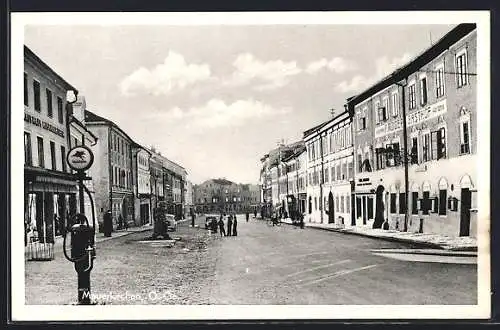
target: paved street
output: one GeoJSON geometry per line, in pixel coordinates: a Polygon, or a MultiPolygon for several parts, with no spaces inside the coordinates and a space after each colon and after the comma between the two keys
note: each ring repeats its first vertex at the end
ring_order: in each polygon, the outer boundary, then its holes
{"type": "MultiPolygon", "coordinates": [[[[117,294],[133,296],[105,302],[109,304],[271,304],[476,304],[476,266],[450,257],[433,257],[432,262],[416,262],[414,258],[392,258],[379,253],[381,249],[392,249],[390,255],[394,254],[394,249],[408,249],[409,245],[313,229],[300,229],[284,224],[280,227],[267,226],[266,221],[251,219],[247,224],[243,216],[239,216],[237,237],[209,236],[205,230],[200,228],[189,228],[185,222],[174,235],[183,238],[174,247],[168,248],[163,245],[137,242],[151,233],[135,233],[98,244],[98,258],[92,275],[93,295],[117,294]]],[[[76,295],[76,276],[71,265],[63,259],[62,255],[57,255],[56,260],[49,262],[26,262],[26,304],[50,303],[63,304],[72,303],[76,295]]],[[[197,219],[198,225],[203,226],[202,219],[197,219]]]]}

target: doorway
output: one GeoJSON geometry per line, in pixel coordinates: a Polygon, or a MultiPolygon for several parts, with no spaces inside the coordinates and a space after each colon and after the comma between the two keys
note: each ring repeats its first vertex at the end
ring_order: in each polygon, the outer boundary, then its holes
{"type": "Polygon", "coordinates": [[[373,228],[381,228],[383,223],[384,223],[384,208],[385,210],[384,203],[384,187],[380,185],[380,186],[377,187],[376,192],[376,200],[375,217],[373,225],[373,228]]]}
{"type": "Polygon", "coordinates": [[[334,201],[332,192],[330,192],[328,198],[328,223],[334,223],[334,218],[335,220],[334,213],[334,201]]]}
{"type": "Polygon", "coordinates": [[[469,236],[470,234],[470,219],[471,197],[471,193],[469,188],[462,188],[461,190],[460,223],[460,231],[459,236],[469,236]]]}

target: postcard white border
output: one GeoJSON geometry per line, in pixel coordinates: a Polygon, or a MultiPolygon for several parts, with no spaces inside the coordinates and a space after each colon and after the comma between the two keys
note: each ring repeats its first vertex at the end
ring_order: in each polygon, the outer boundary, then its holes
{"type": "Polygon", "coordinates": [[[450,318],[483,319],[490,317],[490,197],[490,13],[486,11],[414,11],[410,12],[302,12],[232,13],[11,13],[11,78],[12,114],[17,114],[17,109],[21,108],[23,95],[21,77],[23,62],[24,26],[30,25],[221,25],[313,24],[333,24],[337,25],[356,24],[456,24],[466,22],[477,23],[478,57],[477,95],[478,123],[485,123],[478,131],[478,167],[479,171],[478,188],[479,211],[478,216],[478,305],[334,305],[330,306],[318,305],[275,305],[225,305],[165,306],[131,305],[79,306],[25,305],[23,222],[14,220],[23,218],[23,185],[19,183],[24,180],[22,131],[24,126],[22,116],[11,115],[12,142],[11,149],[11,211],[12,309],[13,321],[31,321],[50,320],[59,321],[82,320],[96,321],[105,320],[189,320],[240,319],[348,319],[442,319],[450,318]]]}

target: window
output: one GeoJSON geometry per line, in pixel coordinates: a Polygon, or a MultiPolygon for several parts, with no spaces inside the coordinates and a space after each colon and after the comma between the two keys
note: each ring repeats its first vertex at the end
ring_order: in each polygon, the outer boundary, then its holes
{"type": "Polygon", "coordinates": [[[34,109],[38,112],[42,111],[41,110],[40,103],[40,84],[38,81],[34,80],[33,82],[34,98],[34,109]]]}
{"type": "Polygon", "coordinates": [[[344,211],[345,200],[344,196],[341,196],[340,199],[340,212],[343,213],[344,211]]]}
{"type": "Polygon", "coordinates": [[[399,141],[398,143],[394,143],[386,145],[385,154],[386,162],[386,166],[388,167],[395,166],[399,166],[400,164],[400,158],[399,141]]]}
{"type": "Polygon", "coordinates": [[[429,195],[430,195],[429,191],[424,191],[423,194],[422,204],[421,206],[422,210],[422,214],[427,215],[429,214],[429,210],[431,209],[431,200],[429,199],[429,195]]]}
{"type": "Polygon", "coordinates": [[[426,104],[427,104],[427,80],[426,76],[424,76],[420,78],[420,94],[421,98],[420,99],[420,103],[422,106],[426,104]]]}
{"type": "Polygon", "coordinates": [[[348,168],[347,175],[348,175],[347,179],[349,180],[353,178],[354,177],[353,170],[353,162],[349,161],[348,164],[348,168]]]}
{"type": "Polygon", "coordinates": [[[436,96],[437,98],[441,97],[445,94],[444,75],[444,65],[443,65],[436,67],[435,71],[436,75],[435,85],[436,87],[436,96]]]}
{"type": "Polygon", "coordinates": [[[433,160],[438,160],[446,157],[445,129],[444,128],[440,128],[440,129],[431,133],[431,155],[433,160]]]}
{"type": "Polygon", "coordinates": [[[27,132],[24,132],[24,141],[25,165],[32,166],[32,155],[31,138],[31,134],[27,132]]]}
{"type": "Polygon", "coordinates": [[[360,173],[363,172],[363,165],[362,154],[358,153],[357,155],[358,169],[358,170],[360,173]]]}
{"type": "Polygon", "coordinates": [[[342,165],[342,180],[346,180],[347,178],[346,179],[347,173],[347,165],[348,164],[344,163],[342,165]]]}
{"type": "Polygon", "coordinates": [[[336,212],[340,212],[340,207],[339,209],[340,205],[339,198],[337,195],[335,199],[336,212]]]}
{"type": "Polygon", "coordinates": [[[387,110],[385,106],[380,106],[377,108],[378,116],[378,122],[382,122],[387,120],[387,110]]]}
{"type": "Polygon", "coordinates": [[[412,192],[412,214],[418,214],[417,202],[418,200],[418,192],[412,192]]]}
{"type": "Polygon", "coordinates": [[[359,120],[359,130],[366,130],[366,117],[360,117],[359,120]]]}
{"type": "Polygon", "coordinates": [[[392,102],[392,116],[397,117],[399,113],[399,100],[398,93],[396,92],[394,93],[393,93],[391,98],[392,102]]]}
{"type": "Polygon", "coordinates": [[[406,198],[406,194],[404,193],[399,193],[399,214],[405,214],[407,210],[406,198]]]}
{"type": "Polygon", "coordinates": [[[377,170],[384,169],[386,165],[385,157],[386,159],[386,157],[384,148],[377,148],[375,149],[376,157],[376,168],[377,170]]]}
{"type": "Polygon", "coordinates": [[[411,164],[418,164],[418,138],[416,137],[412,137],[411,152],[411,164]]]}
{"type": "Polygon", "coordinates": [[[465,121],[461,123],[460,134],[460,153],[462,154],[466,154],[470,153],[470,131],[469,133],[470,128],[469,121],[465,121]]]}
{"type": "Polygon", "coordinates": [[[317,197],[315,197],[314,200],[315,210],[318,210],[318,204],[317,206],[318,200],[317,202],[317,197]]]}
{"type": "Polygon", "coordinates": [[[44,160],[44,151],[43,138],[41,137],[37,137],[38,158],[38,163],[39,167],[43,168],[45,167],[44,160]]]}
{"type": "Polygon", "coordinates": [[[58,115],[58,120],[61,125],[64,121],[63,116],[63,102],[61,97],[57,97],[57,101],[58,115]]]}
{"type": "Polygon", "coordinates": [[[439,189],[439,215],[446,215],[447,207],[446,203],[447,197],[447,190],[445,190],[441,189],[440,191],[439,189]]]}
{"type": "Polygon", "coordinates": [[[424,134],[422,138],[423,138],[423,147],[422,145],[423,153],[423,162],[426,162],[430,160],[431,159],[430,154],[430,134],[428,133],[426,134],[424,134]]]}
{"type": "Polygon", "coordinates": [[[325,182],[329,182],[329,173],[328,168],[325,168],[324,171],[324,180],[325,182]]]}
{"type": "Polygon", "coordinates": [[[408,86],[409,91],[409,109],[411,110],[416,108],[416,92],[415,83],[413,83],[408,86]]]}
{"type": "Polygon", "coordinates": [[[375,112],[376,124],[379,124],[381,120],[380,113],[379,108],[380,110],[380,102],[378,101],[376,102],[375,103],[375,112]]]}
{"type": "Polygon", "coordinates": [[[24,105],[28,106],[29,104],[29,97],[28,84],[28,80],[27,73],[24,73],[24,105]]]}
{"type": "Polygon", "coordinates": [[[331,180],[334,181],[336,180],[335,173],[335,167],[334,164],[331,168],[331,180]]]}
{"type": "Polygon", "coordinates": [[[55,143],[52,141],[50,141],[50,148],[51,162],[51,166],[52,170],[56,170],[57,169],[56,164],[56,158],[55,143]]]}
{"type": "Polygon", "coordinates": [[[467,85],[468,80],[467,65],[467,54],[465,50],[456,55],[456,61],[457,83],[457,87],[461,87],[465,85],[467,85]]]}
{"type": "Polygon", "coordinates": [[[53,116],[52,99],[52,92],[48,89],[46,89],[46,93],[47,109],[47,113],[48,117],[52,118],[53,116]]]}
{"type": "Polygon", "coordinates": [[[391,193],[390,196],[390,213],[394,214],[395,212],[396,214],[396,193],[391,193]]]}

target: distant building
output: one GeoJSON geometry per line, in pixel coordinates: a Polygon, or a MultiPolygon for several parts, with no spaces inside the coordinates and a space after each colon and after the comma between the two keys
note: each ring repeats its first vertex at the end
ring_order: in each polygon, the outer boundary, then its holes
{"type": "Polygon", "coordinates": [[[134,178],[133,182],[135,197],[135,213],[136,225],[141,225],[152,224],[152,216],[151,195],[152,191],[151,186],[151,179],[150,164],[151,152],[138,144],[133,144],[132,151],[133,178],[134,178]]]}
{"type": "Polygon", "coordinates": [[[258,198],[258,185],[242,184],[238,184],[225,179],[211,179],[193,187],[195,208],[197,213],[228,213],[233,212],[240,213],[253,211],[252,206],[256,206],[258,198]]]}

